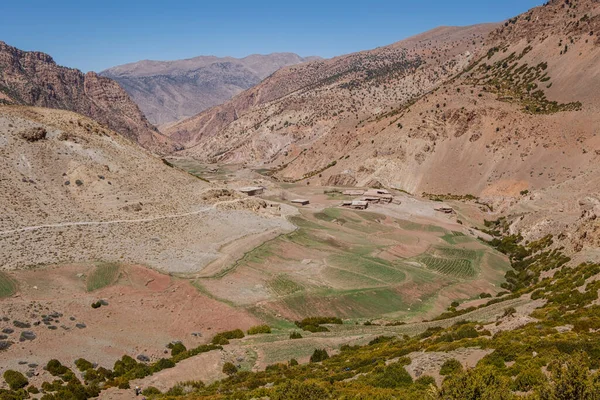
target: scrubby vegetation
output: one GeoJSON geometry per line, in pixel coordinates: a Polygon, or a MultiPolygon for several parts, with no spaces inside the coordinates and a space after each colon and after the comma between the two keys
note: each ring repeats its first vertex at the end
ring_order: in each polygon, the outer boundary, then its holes
{"type": "MultiPolygon", "coordinates": [[[[532,242],[523,241],[521,235],[497,235],[489,244],[510,257],[514,269],[507,272],[506,295],[490,299],[481,308],[519,298],[537,300],[539,306],[531,315],[535,320],[526,320],[505,330],[496,330],[498,326],[519,316],[519,307],[508,304],[496,315],[498,322],[484,326],[476,322],[459,321],[446,328],[432,326],[422,333],[411,337],[378,336],[364,346],[344,345],[333,356],[325,348],[315,348],[308,364],[298,365],[297,361],[270,365],[264,371],[252,372],[241,369],[232,364],[222,367],[228,378],[208,385],[197,382],[179,383],[163,395],[154,391],[148,395],[156,398],[215,399],[247,399],[258,398],[285,399],[457,399],[595,399],[600,387],[600,300],[600,264],[585,263],[572,267],[566,265],[568,258],[554,245],[551,235],[532,242]],[[412,354],[441,353],[473,348],[486,350],[487,354],[471,369],[464,369],[456,359],[448,359],[438,368],[444,379],[440,387],[430,376],[411,377],[405,367],[412,363],[412,354]]],[[[177,362],[202,352],[221,348],[215,344],[188,350],[173,343],[171,357],[147,364],[126,356],[116,362],[112,371],[101,367],[95,368],[88,360],[76,360],[76,366],[83,372],[84,382],[80,382],[71,370],[56,360],[51,360],[45,368],[59,379],[42,384],[43,399],[88,398],[108,387],[128,388],[130,380],[147,376],[166,368],[172,368],[177,362]]],[[[320,331],[328,324],[343,324],[338,317],[311,317],[295,323],[299,329],[320,331]]],[[[227,340],[244,338],[243,330],[220,332],[214,337],[227,340]]],[[[486,224],[494,231],[504,232],[505,220],[486,224]]],[[[442,314],[438,320],[469,312],[462,310],[442,314]]],[[[23,387],[9,392],[12,398],[22,398],[23,387]]],[[[295,331],[290,336],[301,336],[295,331]]],[[[480,297],[487,298],[485,291],[480,297]]]]}
{"type": "Polygon", "coordinates": [[[87,290],[91,292],[113,284],[117,281],[120,273],[120,268],[118,264],[112,263],[99,263],[94,269],[92,273],[88,276],[87,281],[87,290]]]}
{"type": "Polygon", "coordinates": [[[257,326],[251,327],[247,332],[248,335],[263,334],[267,334],[271,333],[271,328],[267,325],[259,325],[257,326]]]}
{"type": "MultiPolygon", "coordinates": [[[[579,102],[575,102],[564,104],[548,100],[542,86],[549,88],[551,84],[547,69],[549,65],[545,62],[541,62],[536,65],[530,65],[520,60],[533,49],[528,45],[523,51],[518,54],[514,52],[505,57],[490,64],[480,62],[474,70],[470,78],[467,82],[476,85],[482,86],[484,91],[495,93],[500,101],[522,104],[524,112],[535,114],[550,114],[558,112],[580,110],[583,105],[579,102]]],[[[501,50],[496,48],[487,59],[492,58],[495,52],[501,50]]]]}
{"type": "Polygon", "coordinates": [[[16,286],[14,280],[13,280],[6,274],[0,271],[0,298],[13,296],[12,295],[16,292],[16,286]]]}
{"type": "Polygon", "coordinates": [[[212,344],[215,345],[224,345],[229,344],[229,340],[236,339],[240,339],[245,337],[244,333],[240,328],[235,330],[222,332],[217,334],[213,337],[212,344]]]}
{"type": "Polygon", "coordinates": [[[343,324],[342,320],[336,317],[309,317],[299,321],[295,322],[296,326],[306,331],[313,332],[328,332],[329,330],[325,327],[320,325],[329,324],[343,324]]]}
{"type": "Polygon", "coordinates": [[[17,371],[12,370],[8,370],[4,372],[3,377],[6,382],[11,390],[16,391],[23,388],[28,385],[28,381],[26,377],[21,373],[17,371]]]}

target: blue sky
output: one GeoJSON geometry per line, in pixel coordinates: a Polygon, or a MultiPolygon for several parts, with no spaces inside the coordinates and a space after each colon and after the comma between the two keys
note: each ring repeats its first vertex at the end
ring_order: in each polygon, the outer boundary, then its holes
{"type": "Polygon", "coordinates": [[[214,0],[209,2],[181,0],[168,2],[127,0],[82,1],[66,0],[24,0],[20,1],[4,1],[0,5],[0,40],[24,50],[39,50],[50,54],[60,64],[86,71],[92,70],[99,71],[112,66],[144,59],[170,60],[203,55],[231,56],[240,57],[250,54],[289,51],[305,56],[314,55],[329,57],[382,46],[441,25],[468,25],[483,22],[501,21],[541,4],[541,0],[404,0],[339,1],[335,0],[260,1],[214,0]]]}

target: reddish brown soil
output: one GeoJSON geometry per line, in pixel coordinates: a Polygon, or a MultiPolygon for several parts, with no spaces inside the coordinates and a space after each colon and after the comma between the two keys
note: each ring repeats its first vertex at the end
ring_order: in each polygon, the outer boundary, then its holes
{"type": "Polygon", "coordinates": [[[15,343],[1,355],[0,375],[7,369],[15,369],[25,372],[30,368],[18,362],[37,363],[40,367],[33,369],[41,375],[32,381],[51,379],[41,368],[49,359],[56,358],[72,368],[74,360],[80,357],[112,369],[114,361],[125,354],[135,357],[143,353],[153,360],[164,356],[165,346],[173,340],[181,340],[186,346],[191,347],[208,342],[215,332],[238,328],[245,329],[260,322],[243,310],[236,309],[202,295],[186,281],[170,277],[140,266],[125,266],[118,282],[113,286],[90,293],[86,292],[85,277],[77,274],[89,274],[91,266],[69,265],[18,271],[11,273],[19,283],[19,293],[14,297],[0,300],[0,317],[7,316],[9,321],[0,322],[0,328],[11,327],[16,331],[8,338],[15,343]],[[58,328],[53,331],[43,324],[26,329],[20,329],[13,326],[13,319],[30,323],[41,320],[41,316],[55,311],[64,315],[51,323],[58,328]],[[18,342],[21,330],[31,330],[38,336],[32,341],[18,342]],[[92,310],[91,303],[103,298],[109,305],[92,310]],[[75,323],[84,323],[87,327],[79,330],[75,323]],[[191,336],[197,332],[202,333],[201,337],[191,336]]]}

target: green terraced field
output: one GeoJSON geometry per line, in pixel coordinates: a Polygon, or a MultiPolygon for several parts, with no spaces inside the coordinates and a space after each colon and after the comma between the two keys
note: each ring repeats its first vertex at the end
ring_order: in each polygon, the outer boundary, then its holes
{"type": "Polygon", "coordinates": [[[282,300],[286,307],[301,315],[336,315],[345,318],[367,318],[376,315],[381,315],[395,313],[401,311],[405,311],[411,308],[411,311],[417,310],[421,303],[415,305],[407,304],[400,294],[391,288],[373,288],[368,289],[322,293],[305,293],[295,296],[288,297],[282,300]]]}
{"type": "Polygon", "coordinates": [[[9,297],[13,295],[16,291],[16,285],[14,281],[6,274],[2,272],[0,272],[0,298],[9,297]]]}
{"type": "Polygon", "coordinates": [[[442,236],[441,239],[452,245],[467,243],[473,241],[473,239],[465,235],[464,233],[455,231],[452,231],[442,236]]]}
{"type": "Polygon", "coordinates": [[[439,256],[445,258],[456,258],[469,260],[473,261],[477,260],[480,256],[479,252],[474,250],[458,248],[446,247],[438,247],[433,248],[432,255],[439,256]]]}
{"type": "Polygon", "coordinates": [[[269,281],[268,286],[278,295],[284,296],[285,295],[289,295],[303,290],[304,287],[290,279],[287,275],[279,275],[269,281]]]}
{"type": "Polygon", "coordinates": [[[453,259],[425,256],[420,258],[420,261],[425,264],[428,268],[436,271],[442,274],[462,279],[472,278],[477,275],[477,271],[471,260],[455,258],[453,259]]]}
{"type": "Polygon", "coordinates": [[[115,283],[119,277],[120,271],[120,266],[115,263],[102,263],[97,265],[92,273],[88,276],[87,281],[87,291],[91,292],[111,285],[115,283]]]}
{"type": "Polygon", "coordinates": [[[384,284],[393,284],[403,282],[406,278],[406,274],[403,272],[393,267],[392,264],[386,261],[372,257],[368,257],[352,254],[346,254],[342,255],[334,255],[328,258],[328,263],[342,269],[377,280],[384,284]]]}

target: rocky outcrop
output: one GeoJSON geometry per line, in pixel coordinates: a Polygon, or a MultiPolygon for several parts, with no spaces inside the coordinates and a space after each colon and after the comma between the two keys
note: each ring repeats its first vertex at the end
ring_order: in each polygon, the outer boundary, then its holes
{"type": "Polygon", "coordinates": [[[23,51],[0,41],[0,103],[45,107],[73,111],[91,118],[149,149],[160,152],[169,150],[173,142],[162,135],[150,124],[137,106],[128,95],[115,81],[92,72],[85,74],[78,70],[57,65],[51,57],[45,53],[23,51]]]}

